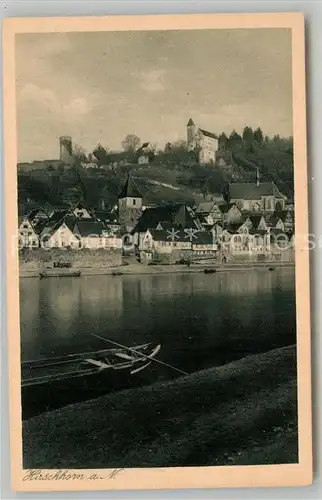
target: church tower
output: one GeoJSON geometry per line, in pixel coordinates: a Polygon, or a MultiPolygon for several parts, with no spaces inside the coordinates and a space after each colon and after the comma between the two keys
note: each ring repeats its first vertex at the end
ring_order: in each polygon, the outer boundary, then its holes
{"type": "Polygon", "coordinates": [[[118,205],[119,221],[123,230],[130,232],[135,226],[142,213],[142,206],[143,198],[130,174],[129,173],[126,182],[121,192],[118,197],[118,205]]]}
{"type": "Polygon", "coordinates": [[[192,119],[193,118],[190,118],[187,124],[187,142],[188,150],[190,150],[194,148],[195,146],[195,132],[196,134],[195,128],[196,130],[195,124],[192,119]]]}

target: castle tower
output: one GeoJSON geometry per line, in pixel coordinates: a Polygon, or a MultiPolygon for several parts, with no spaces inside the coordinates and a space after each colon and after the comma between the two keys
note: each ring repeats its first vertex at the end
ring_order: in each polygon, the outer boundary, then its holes
{"type": "Polygon", "coordinates": [[[195,146],[195,135],[196,131],[195,130],[196,128],[194,123],[192,119],[190,118],[187,124],[187,145],[189,150],[193,149],[195,146]]]}
{"type": "Polygon", "coordinates": [[[59,138],[60,152],[60,161],[61,161],[67,164],[71,162],[73,152],[72,149],[72,138],[69,136],[62,136],[59,138]]]}
{"type": "Polygon", "coordinates": [[[130,232],[135,226],[142,213],[142,204],[143,200],[142,196],[137,187],[133,179],[128,175],[126,182],[121,192],[118,197],[118,203],[119,221],[121,225],[126,231],[130,232]]]}

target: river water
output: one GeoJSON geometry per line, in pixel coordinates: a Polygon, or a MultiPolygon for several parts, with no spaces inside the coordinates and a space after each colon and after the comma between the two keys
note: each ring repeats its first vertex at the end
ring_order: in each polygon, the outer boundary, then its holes
{"type": "MultiPolygon", "coordinates": [[[[80,278],[20,279],[21,352],[22,360],[30,360],[106,348],[111,345],[91,336],[91,332],[131,347],[152,340],[158,340],[163,344],[158,358],[187,372],[222,364],[255,353],[294,343],[296,339],[295,312],[295,281],[294,270],[285,268],[273,271],[264,270],[230,271],[211,275],[193,274],[122,276],[85,276],[80,278]]],[[[150,369],[151,380],[170,378],[172,370],[158,365],[158,370],[150,369]]]]}

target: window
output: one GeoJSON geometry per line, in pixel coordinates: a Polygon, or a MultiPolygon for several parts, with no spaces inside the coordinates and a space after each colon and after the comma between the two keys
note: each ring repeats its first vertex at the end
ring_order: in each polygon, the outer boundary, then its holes
{"type": "Polygon", "coordinates": [[[133,205],[136,205],[136,201],[137,200],[133,199],[133,205]]]}

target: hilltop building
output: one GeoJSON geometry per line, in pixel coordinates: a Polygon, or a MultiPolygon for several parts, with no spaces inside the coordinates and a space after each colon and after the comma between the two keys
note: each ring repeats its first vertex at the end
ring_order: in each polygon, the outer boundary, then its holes
{"type": "Polygon", "coordinates": [[[198,155],[198,159],[199,163],[204,164],[215,163],[216,155],[217,150],[218,152],[218,138],[216,134],[212,133],[200,128],[196,128],[196,126],[192,119],[190,118],[187,124],[187,145],[189,151],[195,151],[198,155]]]}
{"type": "Polygon", "coordinates": [[[66,164],[68,164],[71,162],[73,154],[72,145],[72,138],[69,136],[62,136],[59,138],[60,152],[60,161],[66,164]]]}
{"type": "Polygon", "coordinates": [[[142,206],[143,198],[134,181],[133,178],[128,175],[126,182],[121,192],[118,197],[118,218],[122,228],[126,231],[130,232],[135,226],[142,213],[142,206]]]}

